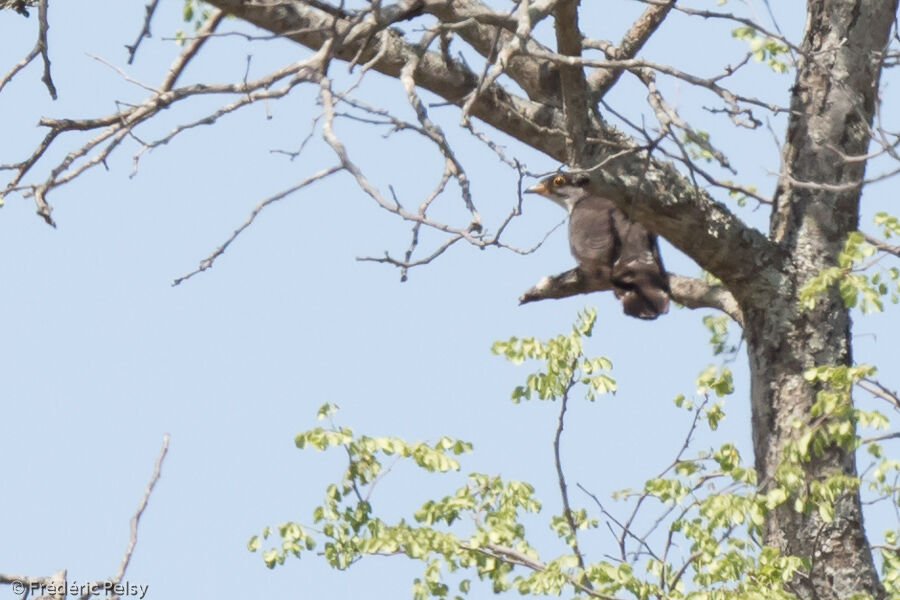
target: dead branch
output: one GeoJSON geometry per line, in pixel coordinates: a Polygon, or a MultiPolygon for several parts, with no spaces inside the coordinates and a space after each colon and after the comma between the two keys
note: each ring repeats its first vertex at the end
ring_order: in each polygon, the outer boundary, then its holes
{"type": "Polygon", "coordinates": [[[129,541],[116,574],[111,579],[99,580],[79,585],[75,588],[68,588],[66,579],[67,571],[62,569],[53,575],[45,577],[37,577],[8,574],[0,574],[0,584],[9,585],[16,596],[23,598],[33,595],[41,595],[37,600],[48,599],[61,600],[71,595],[77,595],[78,600],[88,600],[102,593],[114,600],[118,600],[121,592],[121,585],[138,541],[138,528],[140,520],[149,503],[150,496],[161,475],[162,465],[167,454],[170,438],[169,434],[164,434],[160,452],[155,462],[153,472],[142,496],[137,509],[130,521],[130,530],[129,541]]]}
{"type": "Polygon", "coordinates": [[[15,10],[24,16],[30,16],[25,6],[37,4],[38,8],[38,20],[39,24],[37,40],[32,50],[9,70],[0,80],[0,91],[25,67],[38,56],[42,57],[43,65],[43,71],[42,80],[46,87],[50,96],[53,100],[57,100],[57,92],[51,76],[47,33],[49,29],[49,22],[47,16],[47,6],[48,0],[33,0],[29,2],[19,1],[14,4],[15,10]]]}
{"type": "Polygon", "coordinates": [[[151,494],[160,477],[162,465],[167,454],[170,438],[169,434],[164,434],[162,447],[154,465],[152,476],[146,487],[143,495],[137,509],[130,522],[130,533],[129,542],[118,571],[111,581],[117,584],[121,582],[129,565],[135,547],[137,543],[138,527],[141,518],[147,506],[151,494]]]}
{"type": "Polygon", "coordinates": [[[155,13],[159,0],[151,0],[145,7],[145,15],[142,27],[135,42],[130,45],[126,45],[129,54],[128,61],[127,61],[129,65],[133,63],[135,57],[138,49],[143,39],[151,37],[150,26],[151,20],[155,13]]]}
{"type": "Polygon", "coordinates": [[[259,202],[244,222],[214,251],[208,257],[201,261],[197,269],[175,279],[172,284],[173,287],[212,267],[217,258],[223,254],[235,239],[249,227],[266,207],[285,198],[298,191],[341,170],[342,166],[334,166],[321,171],[293,186],[259,202]]]}

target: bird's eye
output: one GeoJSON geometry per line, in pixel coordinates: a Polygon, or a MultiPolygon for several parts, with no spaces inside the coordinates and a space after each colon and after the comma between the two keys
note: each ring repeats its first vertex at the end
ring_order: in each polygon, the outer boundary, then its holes
{"type": "Polygon", "coordinates": [[[558,175],[553,179],[552,184],[555,186],[560,186],[564,185],[566,181],[565,177],[561,175],[558,175]]]}

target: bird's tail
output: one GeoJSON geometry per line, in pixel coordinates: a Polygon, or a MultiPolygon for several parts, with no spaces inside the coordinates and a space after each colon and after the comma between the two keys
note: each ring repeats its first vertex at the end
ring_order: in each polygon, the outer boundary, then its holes
{"type": "Polygon", "coordinates": [[[629,315],[638,318],[651,320],[668,311],[670,295],[668,279],[664,271],[629,272],[625,277],[618,278],[613,281],[615,294],[622,301],[624,312],[629,315]]]}

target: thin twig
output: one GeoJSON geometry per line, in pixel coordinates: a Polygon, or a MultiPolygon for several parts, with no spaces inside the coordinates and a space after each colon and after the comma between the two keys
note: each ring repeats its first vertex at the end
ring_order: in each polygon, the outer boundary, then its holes
{"type": "Polygon", "coordinates": [[[140,520],[146,508],[151,494],[160,477],[162,465],[167,454],[170,438],[168,433],[164,435],[161,450],[156,460],[151,478],[146,487],[138,507],[130,522],[130,535],[129,542],[118,571],[112,580],[116,583],[120,583],[124,576],[137,543],[138,529],[140,520]]]}
{"type": "MultiPolygon", "coordinates": [[[[569,365],[569,380],[561,398],[559,416],[553,444],[555,466],[558,478],[558,482],[563,508],[563,514],[569,527],[571,538],[570,544],[577,559],[580,568],[583,572],[585,568],[584,557],[579,547],[577,536],[577,528],[569,501],[567,486],[560,456],[560,444],[564,426],[564,420],[568,402],[569,394],[577,382],[576,375],[577,359],[573,359],[569,365]]],[[[582,585],[589,589],[593,588],[586,575],[582,579],[582,585]]]]}
{"type": "Polygon", "coordinates": [[[150,24],[157,7],[159,0],[151,0],[145,7],[145,16],[142,28],[133,44],[125,46],[129,53],[128,64],[132,64],[139,46],[144,38],[151,38],[150,24]]]}
{"type": "Polygon", "coordinates": [[[266,207],[273,203],[283,199],[295,192],[338,171],[342,170],[342,166],[332,166],[319,172],[295,185],[259,202],[247,218],[219,247],[203,260],[199,264],[198,268],[175,279],[172,284],[173,287],[212,267],[217,258],[223,254],[235,239],[249,227],[266,207]]]}

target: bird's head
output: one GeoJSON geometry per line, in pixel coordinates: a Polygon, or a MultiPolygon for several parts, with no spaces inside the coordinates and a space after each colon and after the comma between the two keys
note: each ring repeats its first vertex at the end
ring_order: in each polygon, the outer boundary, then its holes
{"type": "Polygon", "coordinates": [[[589,178],[586,174],[580,173],[576,174],[570,173],[558,173],[542,180],[535,185],[527,189],[526,192],[539,194],[553,201],[571,213],[577,202],[588,194],[589,178]]]}

